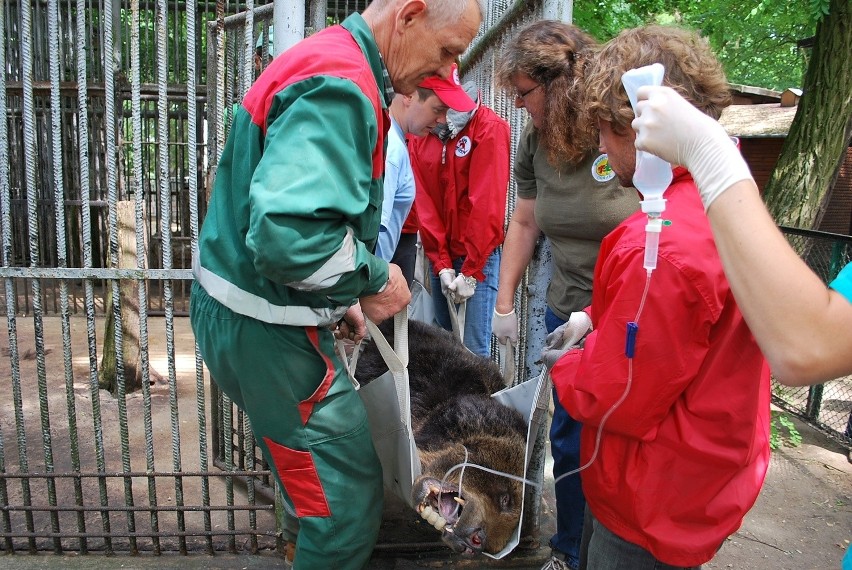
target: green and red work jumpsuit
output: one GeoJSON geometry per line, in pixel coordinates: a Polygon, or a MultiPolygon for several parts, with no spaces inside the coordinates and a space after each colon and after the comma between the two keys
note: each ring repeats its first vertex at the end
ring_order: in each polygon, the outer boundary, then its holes
{"type": "Polygon", "coordinates": [[[332,27],[304,40],[274,60],[249,91],[236,113],[219,165],[212,196],[194,257],[191,321],[200,351],[216,383],[248,416],[259,444],[299,520],[296,568],[362,568],[367,564],[378,533],[382,508],[382,471],[371,441],[365,410],[335,352],[333,335],[328,329],[358,297],[377,293],[388,280],[388,264],[372,254],[380,223],[385,137],[389,124],[383,64],[371,32],[359,14],[352,15],[341,25],[332,27]]]}

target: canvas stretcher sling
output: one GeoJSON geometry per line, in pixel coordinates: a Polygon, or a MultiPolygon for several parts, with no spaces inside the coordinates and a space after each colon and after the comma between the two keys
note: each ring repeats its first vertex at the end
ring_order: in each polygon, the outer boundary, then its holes
{"type": "MultiPolygon", "coordinates": [[[[412,493],[414,481],[421,475],[421,466],[411,426],[410,407],[410,393],[408,381],[408,325],[405,310],[395,315],[394,328],[394,349],[390,346],[376,326],[368,321],[368,329],[388,367],[387,372],[363,386],[359,386],[353,375],[357,361],[357,355],[349,365],[350,376],[365,405],[374,445],[383,469],[383,482],[387,488],[413,508],[412,493]]],[[[518,411],[527,423],[526,444],[524,454],[524,479],[526,479],[535,439],[546,416],[550,395],[550,376],[543,373],[537,377],[502,390],[491,396],[501,403],[518,411]]],[[[508,544],[499,553],[486,555],[495,559],[502,559],[519,544],[523,518],[524,499],[527,485],[523,486],[521,502],[521,517],[508,544]]],[[[506,362],[514,362],[514,353],[506,354],[506,362]]]]}
{"type": "MultiPolygon", "coordinates": [[[[550,400],[551,383],[549,374],[545,373],[547,369],[543,369],[540,375],[504,389],[492,395],[499,402],[520,412],[527,423],[526,443],[524,458],[524,479],[528,480],[529,467],[536,438],[541,426],[545,422],[550,400]]],[[[522,526],[526,491],[528,485],[524,485],[522,492],[520,510],[521,516],[510,540],[500,552],[494,554],[484,553],[490,558],[501,559],[511,552],[519,543],[522,526]]],[[[504,359],[504,383],[511,383],[514,373],[514,345],[508,342],[504,359]]]]}
{"type": "MultiPolygon", "coordinates": [[[[415,479],[420,476],[421,466],[411,427],[409,382],[407,366],[408,362],[408,322],[406,309],[394,316],[394,348],[390,347],[384,336],[373,323],[367,320],[367,327],[388,368],[387,372],[357,390],[366,409],[374,446],[382,466],[384,486],[413,508],[412,490],[415,479]]],[[[354,364],[351,369],[354,374],[354,364]]]]}

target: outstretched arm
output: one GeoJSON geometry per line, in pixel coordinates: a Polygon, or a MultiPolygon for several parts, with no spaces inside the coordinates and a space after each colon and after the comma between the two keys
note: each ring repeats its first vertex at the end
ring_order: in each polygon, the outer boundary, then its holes
{"type": "Polygon", "coordinates": [[[541,233],[534,216],[535,199],[519,198],[509,223],[503,247],[499,277],[497,299],[495,307],[499,313],[509,313],[513,308],[515,292],[530,261],[537,241],[541,233]]]}
{"type": "Polygon", "coordinates": [[[786,241],[763,203],[745,162],[719,123],[702,113],[669,87],[646,87],[639,90],[638,116],[634,121],[637,148],[654,153],[671,162],[684,165],[692,173],[701,194],[730,286],[748,324],[778,380],[789,385],[813,384],[852,373],[852,300],[825,285],[808,267],[786,241]]]}
{"type": "Polygon", "coordinates": [[[504,242],[499,274],[497,295],[492,322],[492,330],[500,344],[506,344],[508,340],[517,345],[519,331],[517,315],[514,308],[514,300],[515,292],[532,257],[536,243],[541,232],[534,218],[535,199],[523,198],[519,197],[509,224],[504,242]]]}
{"type": "Polygon", "coordinates": [[[852,373],[852,303],[838,292],[826,287],[789,245],[764,206],[752,181],[741,181],[728,188],[708,207],[708,215],[727,277],[742,312],[778,380],[787,385],[802,385],[816,383],[852,373]]]}

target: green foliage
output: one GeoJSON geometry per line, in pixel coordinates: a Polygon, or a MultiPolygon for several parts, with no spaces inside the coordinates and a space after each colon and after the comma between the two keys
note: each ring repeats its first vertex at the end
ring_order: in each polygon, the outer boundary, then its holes
{"type": "MultiPolygon", "coordinates": [[[[208,35],[205,23],[209,20],[215,19],[215,13],[207,12],[196,12],[195,35],[195,46],[189,46],[187,35],[187,14],[182,11],[168,13],[166,19],[166,31],[165,58],[168,63],[166,82],[182,84],[187,82],[187,50],[192,49],[196,50],[196,81],[200,83],[206,82],[206,68],[205,61],[208,35]]],[[[137,30],[139,45],[139,71],[141,83],[157,83],[159,74],[158,61],[158,13],[152,4],[150,7],[143,6],[139,9],[137,30]]],[[[125,67],[122,72],[129,77],[131,57],[131,36],[134,27],[131,9],[124,8],[120,11],[121,27],[116,37],[125,67]]]]}
{"type": "Polygon", "coordinates": [[[784,446],[796,447],[801,444],[802,438],[795,425],[788,415],[774,410],[771,412],[770,433],[770,448],[774,450],[784,446]]]}
{"type": "Polygon", "coordinates": [[[683,19],[685,24],[701,32],[710,42],[723,65],[730,82],[779,90],[791,87],[801,87],[806,64],[797,46],[797,41],[814,35],[815,27],[808,14],[795,3],[777,0],[761,0],[756,4],[726,0],[696,2],[695,8],[704,8],[684,12],[683,19]]]}
{"type": "Polygon", "coordinates": [[[756,3],[737,0],[641,0],[634,2],[619,0],[612,2],[599,1],[591,3],[574,3],[574,22],[601,41],[606,41],[623,29],[649,23],[681,25],[697,31],[707,38],[723,65],[730,82],[779,90],[791,87],[801,87],[806,63],[797,45],[797,41],[814,35],[817,18],[828,14],[829,0],[810,0],[810,10],[803,10],[799,4],[780,0],[760,0],[756,3]]]}
{"type": "Polygon", "coordinates": [[[633,1],[623,0],[599,0],[592,2],[575,2],[573,6],[573,22],[601,42],[609,40],[624,29],[651,23],[663,23],[656,18],[660,15],[666,16],[674,3],[669,0],[637,0],[633,1]]]}
{"type": "Polygon", "coordinates": [[[830,0],[809,0],[810,15],[813,22],[817,23],[824,17],[829,15],[829,10],[830,0]]]}

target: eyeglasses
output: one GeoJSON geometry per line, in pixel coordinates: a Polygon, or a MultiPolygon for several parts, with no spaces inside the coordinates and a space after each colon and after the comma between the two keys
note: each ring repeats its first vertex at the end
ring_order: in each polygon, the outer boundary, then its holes
{"type": "Polygon", "coordinates": [[[518,92],[516,93],[516,97],[523,100],[524,99],[531,93],[543,85],[541,84],[536,84],[535,86],[523,92],[518,92]]]}

